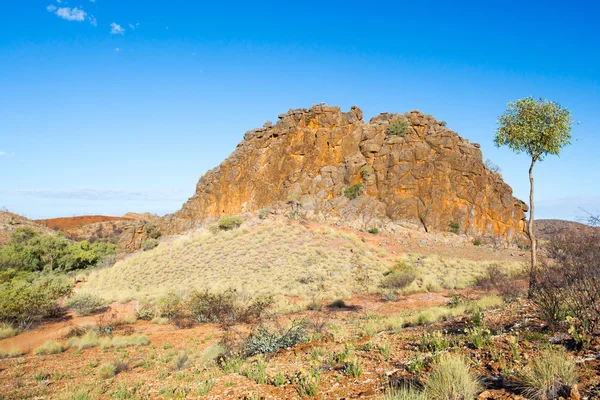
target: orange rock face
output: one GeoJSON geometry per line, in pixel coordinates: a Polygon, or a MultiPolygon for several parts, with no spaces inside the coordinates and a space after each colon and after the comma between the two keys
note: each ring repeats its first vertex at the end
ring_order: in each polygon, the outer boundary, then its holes
{"type": "Polygon", "coordinates": [[[444,123],[417,111],[401,114],[380,114],[364,124],[361,110],[354,106],[350,112],[341,112],[339,108],[320,105],[307,109],[292,110],[279,116],[278,124],[267,123],[264,127],[247,132],[235,151],[218,167],[206,173],[198,182],[195,195],[176,213],[163,219],[163,230],[174,232],[182,231],[207,218],[253,211],[268,207],[279,210],[290,209],[289,203],[306,218],[336,221],[359,228],[375,226],[393,229],[397,225],[432,231],[448,231],[450,222],[458,222],[458,231],[475,237],[502,238],[508,243],[523,238],[526,204],[512,196],[512,190],[498,173],[490,171],[484,164],[479,146],[471,143],[445,127],[444,123]],[[407,129],[402,135],[390,135],[389,125],[400,120],[407,121],[407,129]],[[345,189],[362,183],[362,195],[352,199],[344,195],[345,189]]]}

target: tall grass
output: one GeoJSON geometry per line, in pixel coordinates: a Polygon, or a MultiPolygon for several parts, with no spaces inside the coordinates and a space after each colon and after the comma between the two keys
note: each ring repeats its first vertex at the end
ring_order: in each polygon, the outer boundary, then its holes
{"type": "Polygon", "coordinates": [[[572,358],[562,351],[553,350],[542,353],[539,358],[535,359],[529,369],[525,372],[523,381],[524,391],[529,398],[536,399],[556,399],[560,397],[572,386],[578,382],[575,364],[572,358]]]}

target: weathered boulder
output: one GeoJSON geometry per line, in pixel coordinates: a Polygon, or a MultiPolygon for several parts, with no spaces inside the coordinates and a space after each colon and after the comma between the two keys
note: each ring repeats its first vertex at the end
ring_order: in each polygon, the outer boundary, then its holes
{"type": "Polygon", "coordinates": [[[188,200],[180,211],[163,219],[160,228],[167,233],[181,232],[208,218],[254,211],[267,206],[285,208],[289,201],[298,202],[306,217],[340,222],[356,227],[398,225],[420,228],[429,231],[448,231],[449,222],[458,222],[459,231],[476,237],[502,239],[508,243],[521,239],[524,233],[526,204],[512,196],[512,190],[498,173],[489,170],[482,161],[480,146],[469,142],[447,128],[443,122],[417,111],[400,114],[382,113],[364,124],[362,111],[357,106],[344,113],[338,107],[316,105],[309,109],[293,109],[279,116],[279,121],[247,132],[235,151],[220,165],[206,173],[198,182],[195,195],[188,200]],[[388,134],[389,124],[402,119],[408,122],[406,134],[395,136],[388,134]],[[351,200],[344,195],[344,189],[357,184],[363,184],[363,195],[351,200]]]}

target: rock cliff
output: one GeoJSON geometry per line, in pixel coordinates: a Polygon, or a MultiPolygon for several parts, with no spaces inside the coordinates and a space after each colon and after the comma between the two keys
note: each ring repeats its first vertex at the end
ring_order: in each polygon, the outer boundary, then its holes
{"type": "Polygon", "coordinates": [[[235,151],[221,165],[205,174],[197,184],[196,193],[171,220],[172,229],[178,230],[189,221],[201,221],[207,218],[258,210],[265,207],[292,204],[308,218],[323,218],[337,220],[359,227],[392,223],[420,228],[430,231],[447,231],[450,222],[457,222],[459,231],[473,236],[500,237],[512,241],[523,234],[526,205],[512,196],[512,191],[499,174],[486,168],[478,144],[472,144],[447,128],[443,122],[417,111],[401,114],[382,113],[364,124],[362,111],[355,106],[348,112],[342,112],[339,107],[318,105],[308,109],[295,109],[279,116],[278,124],[267,123],[261,128],[248,131],[235,151]],[[407,131],[400,135],[390,135],[390,124],[400,120],[407,121],[407,131]],[[352,200],[343,194],[352,185],[362,194],[352,200]]]}
{"type": "Polygon", "coordinates": [[[523,238],[526,204],[512,196],[512,191],[499,174],[488,169],[483,162],[479,145],[471,143],[447,128],[445,123],[416,110],[403,114],[382,113],[365,124],[362,111],[357,106],[344,113],[338,107],[316,105],[309,109],[293,109],[280,116],[276,125],[268,122],[261,128],[248,131],[237,148],[221,165],[202,176],[197,185],[195,195],[186,202],[181,210],[162,219],[161,226],[163,233],[181,232],[208,218],[217,218],[224,215],[256,211],[268,207],[272,210],[295,213],[307,218],[326,220],[361,228],[376,226],[392,230],[399,226],[434,231],[449,231],[449,223],[458,224],[458,231],[475,237],[501,239],[509,243],[523,238]],[[397,135],[390,134],[390,124],[402,124],[404,120],[404,133],[397,135]],[[347,188],[353,188],[358,196],[350,198],[347,188]]]}

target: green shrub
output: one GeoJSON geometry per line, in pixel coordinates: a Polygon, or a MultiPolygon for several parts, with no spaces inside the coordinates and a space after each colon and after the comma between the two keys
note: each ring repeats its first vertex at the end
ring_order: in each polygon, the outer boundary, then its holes
{"type": "Polygon", "coordinates": [[[115,364],[111,363],[103,363],[99,368],[98,372],[100,377],[104,379],[110,378],[115,376],[117,372],[117,368],[115,364]]]}
{"type": "Polygon", "coordinates": [[[263,314],[273,303],[272,297],[268,296],[258,296],[250,301],[243,302],[238,299],[238,293],[234,290],[227,290],[221,293],[211,293],[208,290],[204,291],[193,291],[186,302],[186,306],[194,319],[199,322],[213,322],[230,323],[241,322],[245,323],[260,320],[263,314]]]}
{"type": "Polygon", "coordinates": [[[13,324],[22,329],[26,329],[35,322],[45,317],[56,315],[60,312],[57,302],[57,299],[68,294],[71,290],[73,286],[72,282],[63,277],[48,275],[39,276],[35,274],[20,274],[5,282],[0,285],[0,321],[13,324]]]}
{"type": "Polygon", "coordinates": [[[341,309],[343,308],[347,308],[347,306],[344,301],[343,299],[338,299],[336,300],[335,300],[328,305],[329,308],[337,308],[341,309]]]}
{"type": "Polygon", "coordinates": [[[281,328],[273,332],[264,326],[260,326],[245,340],[245,354],[249,357],[259,354],[263,354],[272,353],[280,349],[288,348],[300,343],[305,342],[309,339],[306,331],[307,323],[303,320],[293,321],[290,327],[286,329],[281,328]]]}
{"type": "Polygon", "coordinates": [[[55,354],[62,353],[64,349],[62,345],[58,342],[53,340],[47,342],[40,346],[34,349],[34,354],[36,355],[40,355],[55,354]]]}
{"type": "Polygon", "coordinates": [[[457,234],[459,233],[459,229],[460,227],[458,222],[454,221],[450,221],[448,224],[449,228],[449,231],[455,234],[457,234]]]}
{"type": "Polygon", "coordinates": [[[577,383],[578,379],[574,361],[565,352],[553,350],[542,353],[540,357],[534,360],[528,371],[524,375],[523,380],[524,390],[527,397],[534,399],[556,399],[562,396],[567,397],[570,391],[570,387],[577,383]]]}
{"type": "Polygon", "coordinates": [[[361,366],[360,361],[357,357],[355,357],[351,360],[345,361],[344,364],[344,373],[348,376],[356,378],[361,376],[363,371],[361,366]]]}
{"type": "Polygon", "coordinates": [[[68,348],[76,347],[81,350],[82,349],[90,348],[98,346],[100,344],[100,340],[96,333],[90,331],[84,335],[80,337],[73,337],[69,339],[68,344],[68,348]]]}
{"type": "Polygon", "coordinates": [[[461,399],[468,400],[475,399],[480,390],[479,381],[471,372],[466,362],[463,358],[455,356],[443,356],[440,360],[434,367],[425,384],[424,391],[427,399],[436,400],[461,399]]]}
{"type": "Polygon", "coordinates": [[[79,293],[69,298],[65,303],[65,306],[71,308],[77,315],[82,316],[87,316],[92,314],[103,309],[106,305],[105,301],[101,297],[91,294],[84,293],[80,294],[79,293]]]}
{"type": "Polygon", "coordinates": [[[380,284],[382,288],[393,289],[403,289],[407,287],[415,280],[417,276],[416,269],[411,265],[407,263],[402,262],[397,264],[385,274],[383,279],[380,284]]]}
{"type": "Polygon", "coordinates": [[[75,242],[71,241],[59,234],[44,234],[36,232],[29,228],[21,227],[12,232],[10,242],[0,249],[0,270],[12,269],[31,272],[44,270],[55,271],[68,271],[85,268],[96,265],[108,257],[116,254],[116,246],[112,244],[99,240],[92,242],[87,241],[75,242]]]}
{"type": "Polygon", "coordinates": [[[0,340],[3,339],[12,337],[16,336],[19,332],[19,330],[15,329],[12,325],[12,324],[7,323],[4,323],[0,324],[0,340]]]}
{"type": "Polygon", "coordinates": [[[243,219],[241,216],[231,215],[230,215],[222,217],[218,222],[218,225],[219,229],[224,230],[231,230],[239,227],[243,223],[243,219]]]}
{"type": "Polygon", "coordinates": [[[376,235],[380,232],[379,228],[376,227],[372,227],[367,230],[368,233],[376,235]]]}
{"type": "Polygon", "coordinates": [[[474,239],[472,243],[474,244],[472,245],[479,246],[482,244],[481,240],[477,238],[478,239],[474,239]]]}
{"type": "Polygon", "coordinates": [[[398,120],[391,123],[390,124],[387,130],[387,134],[395,136],[402,136],[408,131],[410,126],[407,120],[403,119],[398,120]]]}
{"type": "Polygon", "coordinates": [[[254,381],[259,384],[265,384],[267,381],[266,364],[264,358],[260,356],[250,364],[251,365],[242,371],[242,375],[246,376],[249,379],[254,381]]]}
{"type": "Polygon", "coordinates": [[[148,251],[153,249],[157,247],[159,243],[157,239],[151,238],[147,238],[149,239],[144,240],[142,244],[142,250],[144,251],[148,251]]]}
{"type": "Polygon", "coordinates": [[[344,196],[349,199],[354,199],[360,196],[364,193],[364,187],[363,183],[359,183],[354,185],[353,185],[345,189],[344,190],[344,196]]]}

